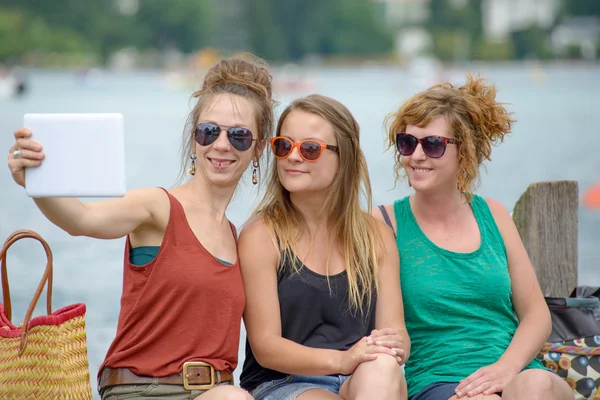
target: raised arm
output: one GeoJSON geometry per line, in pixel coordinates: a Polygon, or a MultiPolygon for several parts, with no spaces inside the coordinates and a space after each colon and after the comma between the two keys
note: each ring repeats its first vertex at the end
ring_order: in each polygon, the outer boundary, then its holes
{"type": "Polygon", "coordinates": [[[348,351],[309,348],[282,337],[281,323],[277,284],[278,253],[262,220],[254,220],[242,230],[238,243],[240,263],[246,296],[246,306],[244,314],[244,321],[251,346],[255,357],[262,367],[289,374],[310,375],[351,374],[360,362],[375,359],[378,351],[390,354],[389,349],[381,346],[367,346],[366,339],[360,341],[348,351]]]}
{"type": "MultiPolygon", "coordinates": [[[[130,191],[122,198],[96,202],[84,203],[74,198],[34,198],[35,203],[45,216],[53,223],[70,234],[76,236],[87,236],[96,238],[109,239],[120,238],[132,232],[144,224],[149,224],[153,223],[155,205],[161,200],[160,189],[138,189],[130,191]]],[[[28,129],[23,128],[14,132],[16,143],[11,147],[8,158],[8,165],[15,182],[21,186],[25,186],[25,168],[39,166],[43,161],[44,155],[40,144],[30,139],[32,133],[28,129]],[[21,158],[14,158],[13,153],[17,148],[21,150],[21,158]]]]}
{"type": "Polygon", "coordinates": [[[71,198],[34,198],[35,203],[45,216],[53,223],[73,236],[85,236],[102,239],[115,239],[125,236],[144,224],[151,225],[153,221],[152,205],[157,201],[161,194],[157,188],[143,188],[129,191],[124,197],[120,198],[96,202],[84,203],[77,199],[71,198]]]}

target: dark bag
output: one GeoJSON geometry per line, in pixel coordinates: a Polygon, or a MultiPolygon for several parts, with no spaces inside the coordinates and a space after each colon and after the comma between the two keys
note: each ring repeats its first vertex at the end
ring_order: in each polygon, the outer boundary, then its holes
{"type": "Polygon", "coordinates": [[[576,400],[600,400],[600,287],[593,287],[582,286],[575,289],[569,298],[562,298],[546,297],[546,301],[550,310],[552,319],[552,332],[537,358],[547,367],[551,369],[564,379],[574,391],[576,400]]]}

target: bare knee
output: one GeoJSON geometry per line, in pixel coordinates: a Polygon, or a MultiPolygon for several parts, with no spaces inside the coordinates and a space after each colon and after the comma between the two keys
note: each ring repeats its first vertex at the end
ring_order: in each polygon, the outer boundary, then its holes
{"type": "Polygon", "coordinates": [[[223,399],[224,400],[254,400],[252,396],[248,393],[242,390],[239,390],[241,391],[227,393],[223,399]]]}
{"type": "Polygon", "coordinates": [[[297,400],[341,400],[341,397],[327,390],[323,389],[312,389],[308,390],[296,397],[297,400]]]}
{"type": "Polygon", "coordinates": [[[550,378],[549,373],[541,371],[543,373],[531,373],[526,376],[521,376],[517,375],[513,380],[508,383],[503,393],[503,397],[510,400],[522,398],[525,396],[531,400],[551,399],[551,388],[552,384],[550,378]]]}
{"type": "Polygon", "coordinates": [[[386,379],[398,379],[402,377],[402,370],[396,359],[390,355],[384,354],[379,354],[375,360],[361,363],[357,368],[354,374],[358,372],[361,374],[370,375],[375,375],[383,377],[386,379]]]}
{"type": "Polygon", "coordinates": [[[193,400],[253,400],[253,397],[249,393],[242,389],[232,386],[218,386],[199,396],[193,400]]]}
{"type": "MultiPolygon", "coordinates": [[[[498,395],[494,394],[490,395],[486,395],[480,394],[472,397],[469,397],[468,400],[502,400],[502,398],[498,395]]],[[[458,397],[455,395],[448,400],[458,400],[458,397]]],[[[464,397],[459,400],[463,400],[466,398],[464,397]]]]}
{"type": "Polygon", "coordinates": [[[507,385],[503,393],[503,399],[515,399],[526,398],[532,400],[565,399],[572,399],[573,395],[569,385],[564,380],[548,371],[540,370],[528,370],[520,373],[511,381],[507,385]]]}
{"type": "Polygon", "coordinates": [[[342,387],[340,394],[341,397],[346,399],[357,400],[378,398],[387,399],[406,399],[406,384],[402,370],[395,358],[389,355],[379,354],[376,360],[361,363],[354,372],[351,377],[342,387]]]}

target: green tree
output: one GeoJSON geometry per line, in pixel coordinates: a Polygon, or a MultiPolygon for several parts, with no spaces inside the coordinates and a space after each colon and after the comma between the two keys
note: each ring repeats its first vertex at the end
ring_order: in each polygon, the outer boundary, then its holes
{"type": "Polygon", "coordinates": [[[471,58],[473,54],[473,49],[477,48],[481,42],[483,34],[482,19],[481,0],[430,0],[430,17],[426,25],[428,29],[432,34],[434,38],[434,51],[437,56],[444,60],[453,60],[457,58],[471,58]]]}
{"type": "Polygon", "coordinates": [[[534,56],[535,58],[544,59],[551,57],[551,52],[548,46],[548,38],[549,32],[546,30],[536,26],[529,27],[530,28],[518,31],[512,32],[511,39],[515,54],[515,58],[522,59],[534,56]]]}
{"type": "Polygon", "coordinates": [[[567,16],[596,16],[600,17],[600,2],[596,0],[567,0],[562,3],[563,8],[562,13],[567,16]]]}
{"type": "Polygon", "coordinates": [[[258,54],[267,59],[274,60],[287,59],[289,56],[280,22],[275,17],[272,5],[273,1],[269,0],[251,0],[249,10],[249,19],[252,21],[249,27],[250,45],[253,51],[258,54]]]}
{"type": "Polygon", "coordinates": [[[185,0],[142,0],[140,4],[140,8],[135,16],[133,26],[139,29],[138,46],[144,48],[156,48],[160,49],[175,48],[187,53],[196,51],[209,44],[210,34],[214,29],[217,22],[212,17],[213,13],[210,8],[206,6],[206,2],[185,0]]]}
{"type": "Polygon", "coordinates": [[[9,7],[0,7],[0,60],[11,60],[16,59],[28,53],[33,52],[78,53],[91,51],[92,47],[89,41],[82,35],[75,31],[71,27],[62,25],[52,26],[46,19],[26,9],[9,7]]]}
{"type": "Polygon", "coordinates": [[[334,10],[330,28],[326,40],[332,40],[335,51],[340,53],[365,55],[372,54],[381,54],[389,52],[393,45],[394,39],[391,31],[384,21],[380,20],[377,11],[371,2],[357,1],[338,1],[337,6],[334,10]]]}
{"type": "Polygon", "coordinates": [[[131,18],[117,13],[113,1],[105,0],[100,0],[92,2],[84,2],[76,0],[58,0],[50,2],[42,0],[2,0],[10,7],[19,11],[22,21],[23,47],[20,55],[31,52],[48,52],[71,53],[83,51],[94,52],[102,55],[104,59],[112,52],[129,43],[127,34],[135,33],[135,29],[128,28],[131,18]]]}
{"type": "Polygon", "coordinates": [[[91,53],[99,56],[105,63],[113,52],[130,46],[142,50],[162,50],[174,48],[187,53],[194,52],[208,46],[228,47],[235,50],[250,50],[270,60],[299,60],[309,54],[343,54],[358,55],[386,53],[392,48],[393,38],[371,0],[139,0],[139,8],[133,12],[122,10],[118,0],[97,0],[93,1],[71,0],[0,0],[0,59],[19,57],[32,52],[91,53]]]}
{"type": "Polygon", "coordinates": [[[337,54],[362,55],[388,53],[393,46],[393,36],[390,30],[378,16],[377,9],[371,0],[252,0],[251,15],[254,22],[250,28],[252,50],[266,58],[274,60],[299,60],[309,54],[329,55],[337,54]]]}
{"type": "Polygon", "coordinates": [[[4,33],[3,37],[19,36],[19,40],[8,39],[0,41],[0,56],[19,56],[27,52],[40,50],[65,52],[83,50],[96,52],[105,62],[113,52],[125,47],[135,47],[141,49],[162,49],[173,47],[185,52],[191,52],[199,49],[207,44],[216,23],[206,2],[182,0],[140,0],[138,13],[131,15],[120,13],[115,0],[96,0],[91,2],[78,0],[2,0],[4,7],[2,15],[8,15],[10,19],[19,22],[7,22],[5,17],[0,22],[0,30],[4,33]],[[9,43],[19,43],[18,50],[16,45],[9,43]]]}

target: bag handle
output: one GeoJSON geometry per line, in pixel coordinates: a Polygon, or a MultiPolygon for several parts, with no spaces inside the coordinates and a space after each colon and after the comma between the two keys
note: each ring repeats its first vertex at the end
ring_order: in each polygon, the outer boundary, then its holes
{"type": "Polygon", "coordinates": [[[6,315],[9,321],[11,321],[12,308],[11,305],[6,260],[7,250],[16,242],[25,238],[31,238],[35,239],[41,243],[45,250],[47,258],[47,263],[44,273],[27,311],[23,324],[21,341],[19,355],[22,355],[27,343],[27,337],[29,325],[33,312],[44,288],[47,284],[47,314],[51,315],[52,285],[52,274],[53,258],[51,250],[47,242],[36,232],[29,230],[18,230],[8,237],[0,253],[2,289],[6,315]]]}

